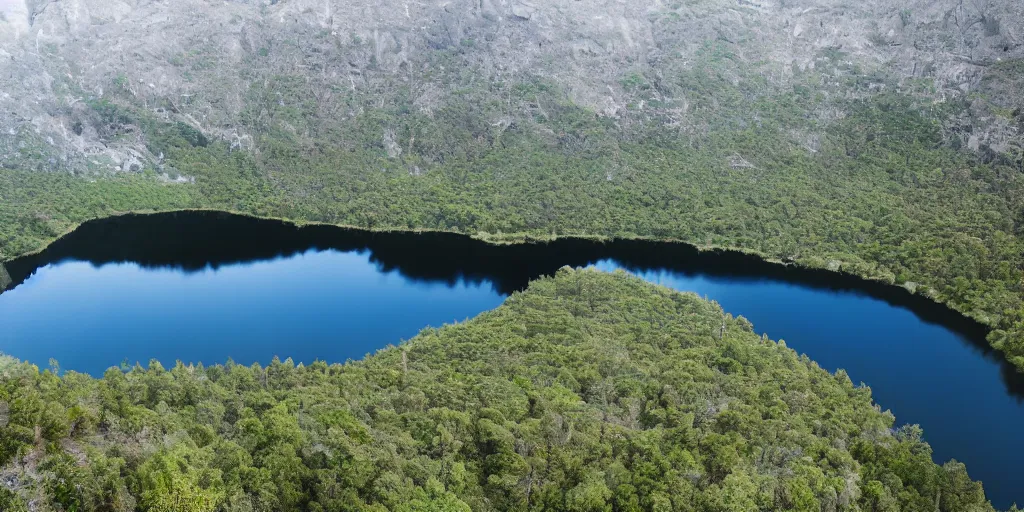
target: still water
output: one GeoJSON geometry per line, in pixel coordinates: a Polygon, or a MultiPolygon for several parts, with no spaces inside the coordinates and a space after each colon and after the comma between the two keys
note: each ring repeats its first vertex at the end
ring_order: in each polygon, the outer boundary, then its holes
{"type": "Polygon", "coordinates": [[[980,327],[934,304],[898,290],[840,275],[768,265],[736,253],[698,253],[688,246],[640,242],[599,243],[575,240],[498,248],[449,234],[376,234],[325,227],[296,228],[289,225],[213,213],[180,213],[150,216],[131,216],[89,223],[40,254],[6,264],[7,290],[0,295],[0,351],[44,366],[54,357],[63,369],[101,375],[107,367],[156,359],[160,361],[266,363],[275,355],[304,362],[356,359],[415,335],[422,327],[461,321],[498,306],[508,294],[564,265],[628,270],[649,281],[715,299],[728,311],[749,318],[758,330],[811,357],[827,370],[845,368],[853,380],[871,385],[876,402],[896,415],[898,423],[920,423],[939,463],[953,457],[966,463],[972,477],[982,480],[993,505],[1005,509],[1014,501],[1024,502],[1024,474],[1016,470],[1024,445],[1018,426],[1024,424],[1024,380],[986,348],[980,327]]]}

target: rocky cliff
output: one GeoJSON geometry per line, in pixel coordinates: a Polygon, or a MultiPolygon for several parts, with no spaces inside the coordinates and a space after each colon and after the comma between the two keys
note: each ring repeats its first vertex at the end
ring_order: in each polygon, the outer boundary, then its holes
{"type": "MultiPolygon", "coordinates": [[[[210,2],[202,0],[0,0],[0,165],[97,173],[138,171],[161,165],[162,156],[146,144],[146,134],[133,118],[114,125],[96,109],[98,100],[131,106],[166,122],[183,123],[208,138],[228,140],[234,147],[258,152],[257,132],[276,128],[307,136],[312,124],[351,117],[370,108],[404,102],[425,115],[461,98],[467,88],[479,90],[493,102],[506,102],[504,113],[479,120],[500,129],[545,113],[540,103],[508,98],[507,84],[542,83],[552,85],[568,101],[624,126],[659,126],[682,133],[704,130],[712,117],[699,92],[673,78],[711,60],[722,75],[768,94],[807,84],[809,75],[826,98],[805,114],[825,123],[845,115],[836,100],[894,91],[961,105],[946,119],[947,143],[1016,159],[1021,151],[1023,69],[1017,64],[1024,54],[1024,3],[1011,0],[873,0],[853,2],[830,0],[382,0],[279,0],[210,2]],[[273,116],[272,104],[303,109],[306,126],[273,116]]],[[[380,142],[393,157],[409,145],[384,126],[380,142]]],[[[813,149],[815,133],[794,133],[813,149]]]]}

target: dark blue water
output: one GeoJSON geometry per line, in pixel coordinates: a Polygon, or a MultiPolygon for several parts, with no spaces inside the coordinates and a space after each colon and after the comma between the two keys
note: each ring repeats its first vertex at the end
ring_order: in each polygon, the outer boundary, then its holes
{"type": "Polygon", "coordinates": [[[503,297],[488,284],[411,283],[396,273],[379,273],[367,254],[312,251],[290,257],[188,273],[170,269],[145,269],[134,263],[110,263],[97,268],[86,262],[70,261],[44,267],[19,287],[0,296],[0,314],[5,327],[0,335],[0,351],[46,367],[49,358],[56,358],[62,369],[101,375],[105,369],[126,359],[132,364],[157,359],[164,363],[185,362],[221,363],[230,358],[241,364],[266,363],[275,355],[308,363],[318,359],[334,362],[355,359],[415,335],[422,327],[464,320],[501,304],[503,297]]]}
{"type": "Polygon", "coordinates": [[[565,264],[611,270],[624,267],[650,281],[717,300],[729,312],[749,318],[758,330],[809,356],[827,370],[845,369],[853,380],[871,385],[876,402],[895,413],[898,424],[921,424],[938,462],[954,458],[966,463],[972,477],[982,481],[995,506],[1005,508],[1024,497],[1024,475],[1016,469],[1024,448],[1021,378],[985,348],[976,326],[939,307],[906,294],[849,278],[766,265],[735,254],[700,254],[684,246],[630,242],[610,244],[576,241],[502,248],[446,235],[378,235],[324,228],[298,229],[281,224],[210,214],[181,214],[177,216],[133,217],[88,225],[40,255],[6,264],[13,283],[0,297],[0,351],[44,366],[54,357],[64,369],[100,375],[107,367],[156,359],[161,361],[267,363],[274,355],[304,362],[353,360],[415,335],[423,327],[463,320],[499,305],[507,294],[565,264]]]}

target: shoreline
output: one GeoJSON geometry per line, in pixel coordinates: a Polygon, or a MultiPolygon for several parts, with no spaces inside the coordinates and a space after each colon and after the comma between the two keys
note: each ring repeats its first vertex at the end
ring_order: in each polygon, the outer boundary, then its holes
{"type": "MultiPolygon", "coordinates": [[[[692,250],[701,255],[713,254],[754,259],[765,268],[774,267],[776,272],[798,271],[813,274],[816,278],[844,282],[841,287],[872,289],[871,295],[898,303],[927,301],[933,308],[937,307],[956,314],[961,319],[960,323],[971,323],[983,328],[986,338],[995,327],[984,319],[963,312],[947,301],[938,300],[934,289],[921,285],[910,286],[897,284],[881,276],[848,271],[842,261],[836,269],[827,263],[815,266],[813,259],[776,259],[754,250],[732,247],[697,245],[680,239],[644,237],[611,237],[600,235],[573,234],[542,237],[527,233],[497,234],[484,233],[470,234],[453,230],[396,228],[369,228],[326,222],[257,215],[244,212],[215,208],[187,208],[164,210],[138,210],[119,212],[76,223],[38,249],[0,261],[0,292],[6,290],[11,280],[6,268],[12,263],[41,255],[59,241],[74,233],[87,224],[133,217],[145,217],[186,213],[224,214],[258,221],[277,222],[300,229],[311,227],[329,228],[366,233],[455,236],[497,247],[506,246],[519,246],[560,242],[588,242],[605,244],[620,243],[644,243],[678,245],[692,250]]],[[[1003,353],[986,342],[987,350],[1003,353]]],[[[1017,372],[1024,373],[1024,368],[1019,368],[1017,372]]]]}

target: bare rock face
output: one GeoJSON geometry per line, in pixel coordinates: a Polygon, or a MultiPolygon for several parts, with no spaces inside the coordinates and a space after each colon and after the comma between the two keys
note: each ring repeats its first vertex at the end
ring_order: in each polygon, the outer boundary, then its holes
{"type": "Polygon", "coordinates": [[[537,11],[537,8],[531,3],[516,0],[512,3],[511,12],[515,17],[525,20],[530,20],[537,11]]]}
{"type": "Polygon", "coordinates": [[[402,152],[402,148],[398,143],[396,139],[396,134],[394,129],[389,128],[384,130],[383,143],[386,151],[389,158],[396,158],[400,156],[402,152]]]}
{"type": "Polygon", "coordinates": [[[1024,58],[1024,2],[1013,0],[869,0],[839,4],[822,0],[706,0],[697,3],[659,0],[243,0],[225,2],[116,0],[0,0],[0,165],[19,165],[20,154],[46,154],[64,169],[122,172],[159,163],[140,137],[120,134],[115,142],[106,133],[89,102],[115,96],[168,121],[181,122],[241,149],[251,149],[253,137],[246,122],[262,115],[251,108],[255,101],[287,101],[276,88],[284,76],[309,85],[317,116],[337,116],[342,93],[379,97],[396,92],[398,83],[412,92],[415,109],[430,114],[448,102],[452,87],[441,78],[455,65],[483,81],[509,82],[531,77],[559,86],[573,102],[603,116],[618,118],[631,105],[677,124],[685,121],[690,105],[685,91],[659,87],[655,103],[639,97],[629,85],[631,76],[652,76],[668,84],[713,44],[727,49],[735,65],[756,69],[780,90],[787,88],[793,71],[851,67],[904,80],[924,80],[934,84],[935,101],[972,97],[975,92],[997,95],[1004,104],[993,111],[990,100],[980,101],[959,121],[963,145],[1000,151],[1020,146],[1022,123],[1011,114],[1020,106],[1019,74],[1005,64],[1024,58]],[[443,70],[437,56],[456,56],[443,70]]]}
{"type": "Polygon", "coordinates": [[[3,31],[0,33],[0,37],[11,38],[17,39],[28,33],[30,28],[29,12],[28,7],[24,0],[0,0],[0,23],[6,24],[3,31]]]}

